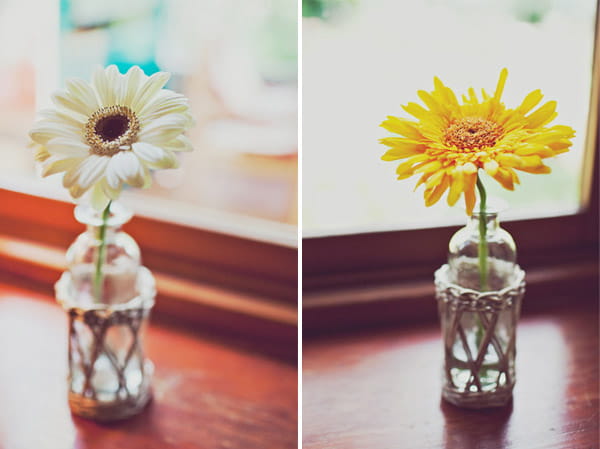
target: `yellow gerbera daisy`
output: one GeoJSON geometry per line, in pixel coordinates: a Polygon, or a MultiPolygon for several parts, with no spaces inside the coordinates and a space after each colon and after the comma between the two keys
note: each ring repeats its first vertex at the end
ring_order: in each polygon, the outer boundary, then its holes
{"type": "Polygon", "coordinates": [[[427,108],[412,102],[402,108],[419,121],[390,116],[380,125],[387,130],[402,136],[384,138],[379,141],[390,148],[381,158],[386,161],[405,159],[397,168],[398,180],[417,174],[421,175],[416,187],[425,184],[424,198],[426,206],[434,205],[448,189],[447,203],[453,207],[463,192],[468,216],[472,214],[476,199],[475,191],[479,169],[483,169],[506,189],[513,190],[519,179],[515,170],[537,174],[550,173],[550,168],[543,163],[543,159],[568,151],[574,131],[571,127],[559,125],[547,126],[556,116],[556,101],[549,101],[531,113],[543,98],[539,89],[529,93],[516,109],[507,109],[501,99],[508,72],[502,69],[494,94],[490,96],[482,88],[482,99],[478,98],[473,88],[469,88],[467,96],[463,95],[461,104],[452,90],[435,77],[433,92],[421,91],[416,92],[427,108]]]}

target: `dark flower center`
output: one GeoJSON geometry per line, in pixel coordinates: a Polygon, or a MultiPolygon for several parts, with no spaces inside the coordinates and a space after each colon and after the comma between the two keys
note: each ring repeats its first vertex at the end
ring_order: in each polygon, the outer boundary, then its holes
{"type": "Polygon", "coordinates": [[[111,156],[123,150],[130,149],[131,145],[136,142],[140,128],[139,120],[136,115],[129,107],[120,105],[114,105],[99,109],[90,116],[85,126],[85,137],[86,141],[90,147],[90,153],[102,156],[111,156]]]}
{"type": "Polygon", "coordinates": [[[130,121],[128,117],[124,115],[114,115],[110,116],[104,117],[97,121],[95,128],[96,133],[103,141],[109,142],[117,139],[126,133],[129,127],[130,121]]]}

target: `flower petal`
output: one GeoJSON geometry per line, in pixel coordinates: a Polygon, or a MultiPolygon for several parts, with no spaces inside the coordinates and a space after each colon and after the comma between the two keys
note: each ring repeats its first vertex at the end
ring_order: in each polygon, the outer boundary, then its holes
{"type": "Polygon", "coordinates": [[[160,146],[173,140],[183,133],[187,128],[187,118],[179,113],[174,115],[164,116],[152,122],[148,125],[142,128],[139,134],[139,141],[145,141],[160,146]]]}
{"type": "Polygon", "coordinates": [[[98,182],[91,188],[90,200],[92,207],[98,211],[104,211],[108,205],[108,204],[111,199],[105,194],[102,188],[102,182],[98,182]]]}
{"type": "Polygon", "coordinates": [[[414,122],[396,117],[392,116],[388,116],[386,121],[382,122],[380,126],[389,131],[393,133],[399,134],[408,138],[413,139],[422,139],[421,133],[417,129],[418,124],[414,122]]]}
{"type": "Polygon", "coordinates": [[[49,161],[43,165],[42,172],[43,177],[49,176],[54,174],[70,170],[71,169],[82,162],[83,158],[65,158],[63,159],[58,159],[53,161],[49,161]]]}
{"type": "Polygon", "coordinates": [[[50,140],[45,146],[46,150],[51,154],[55,154],[68,156],[79,157],[86,157],[89,153],[89,147],[85,144],[81,142],[66,138],[62,137],[57,137],[50,140]]]}
{"type": "Polygon", "coordinates": [[[52,139],[58,137],[62,137],[76,141],[81,141],[82,135],[69,126],[63,126],[51,122],[41,121],[36,123],[29,133],[30,138],[35,142],[41,144],[45,144],[52,139]]]}
{"type": "Polygon", "coordinates": [[[560,139],[560,140],[548,144],[549,147],[554,151],[555,155],[558,154],[563,153],[568,151],[572,144],[571,140],[565,139],[560,139]]]}
{"type": "Polygon", "coordinates": [[[493,98],[498,102],[500,101],[508,74],[507,68],[503,68],[501,71],[495,92],[493,98]]]}
{"type": "Polygon", "coordinates": [[[438,170],[442,168],[442,163],[438,160],[433,160],[429,162],[414,170],[414,173],[422,173],[433,172],[438,170]]]}
{"type": "Polygon", "coordinates": [[[476,202],[475,187],[477,179],[477,173],[471,174],[464,173],[464,196],[467,215],[471,216],[476,202]]]}
{"type": "Polygon", "coordinates": [[[400,138],[395,138],[385,138],[380,140],[381,143],[392,147],[380,158],[385,161],[390,161],[400,159],[422,153],[426,147],[418,142],[400,138]]]}
{"type": "Polygon", "coordinates": [[[43,162],[47,160],[52,156],[47,150],[45,147],[40,145],[34,144],[35,149],[34,154],[34,158],[36,162],[43,162]]]}
{"type": "Polygon", "coordinates": [[[76,114],[80,116],[80,119],[87,119],[94,111],[93,107],[85,103],[78,98],[63,90],[60,90],[55,92],[52,96],[52,100],[57,107],[62,108],[68,111],[72,114],[76,114]]]}
{"type": "Polygon", "coordinates": [[[445,171],[443,170],[439,170],[441,171],[434,172],[427,180],[425,184],[426,185],[426,189],[431,189],[433,188],[440,183],[445,175],[445,171]]]}
{"type": "Polygon", "coordinates": [[[121,105],[125,96],[125,81],[123,77],[120,73],[116,65],[109,65],[105,70],[105,74],[109,89],[108,90],[108,95],[107,100],[110,102],[109,105],[121,105]]]}
{"type": "Polygon", "coordinates": [[[416,118],[423,121],[427,120],[430,116],[430,112],[418,104],[410,102],[405,106],[401,107],[408,113],[412,115],[416,118]]]}
{"type": "Polygon", "coordinates": [[[193,147],[190,139],[186,136],[182,134],[167,144],[162,147],[171,151],[179,152],[183,152],[192,151],[193,147]]]}
{"type": "Polygon", "coordinates": [[[78,114],[70,114],[54,109],[43,109],[38,112],[39,122],[44,122],[55,123],[61,125],[61,126],[66,125],[76,130],[82,130],[87,120],[87,116],[85,118],[78,114]]]}
{"type": "Polygon", "coordinates": [[[96,95],[93,89],[89,84],[82,80],[77,78],[73,78],[66,81],[66,86],[68,91],[72,97],[77,98],[81,102],[87,105],[89,109],[92,113],[99,108],[99,106],[96,95]]]}
{"type": "Polygon", "coordinates": [[[144,161],[147,166],[154,169],[161,169],[174,168],[178,165],[178,161],[172,152],[148,143],[142,142],[137,142],[132,145],[133,151],[138,157],[144,161]]]}
{"type": "Polygon", "coordinates": [[[420,185],[421,185],[427,182],[429,179],[434,173],[424,173],[419,179],[419,180],[412,191],[416,191],[420,185]]]}
{"type": "Polygon", "coordinates": [[[410,175],[414,174],[414,165],[423,162],[427,161],[430,157],[426,154],[418,154],[420,155],[413,156],[409,158],[397,167],[396,172],[399,178],[401,177],[405,177],[405,175],[410,174],[410,175]]]}
{"type": "Polygon", "coordinates": [[[115,65],[110,65],[104,69],[101,67],[97,67],[92,76],[92,85],[95,90],[96,91],[99,103],[103,107],[112,106],[117,104],[117,100],[122,96],[122,86],[123,82],[122,77],[115,65]]]}
{"type": "Polygon", "coordinates": [[[114,188],[114,184],[109,177],[109,172],[111,177],[116,176],[120,182],[124,182],[134,187],[141,187],[145,184],[144,171],[139,159],[132,151],[120,151],[120,152],[111,157],[107,171],[107,180],[110,186],[114,188]]]}
{"type": "Polygon", "coordinates": [[[425,203],[426,207],[429,207],[437,202],[448,188],[449,186],[449,176],[442,172],[443,176],[438,184],[431,188],[425,190],[424,196],[425,198],[425,203]]]}
{"type": "Polygon", "coordinates": [[[63,186],[69,189],[74,198],[78,198],[103,176],[110,159],[112,159],[108,156],[104,156],[90,155],[79,164],[73,167],[65,173],[63,180],[63,186]]]}
{"type": "Polygon", "coordinates": [[[130,106],[134,100],[139,88],[143,81],[147,78],[141,69],[137,66],[132,66],[125,75],[124,83],[125,89],[123,100],[123,105],[130,106]]]}
{"type": "Polygon", "coordinates": [[[520,167],[516,167],[517,169],[528,173],[535,174],[547,174],[551,173],[551,168],[547,166],[542,163],[542,164],[535,166],[531,166],[527,165],[520,167]]]}
{"type": "Polygon", "coordinates": [[[528,156],[535,155],[539,156],[543,158],[551,157],[555,155],[554,151],[546,145],[540,144],[527,144],[519,147],[515,149],[515,154],[519,156],[528,156]]]}
{"type": "Polygon", "coordinates": [[[460,197],[463,191],[464,187],[464,176],[463,171],[459,169],[455,169],[452,173],[450,183],[450,188],[447,199],[448,206],[454,206],[460,197]]]}
{"type": "Polygon", "coordinates": [[[472,162],[468,162],[462,166],[462,170],[463,170],[465,174],[470,174],[468,175],[476,174],[477,172],[477,167],[472,162]]]}
{"type": "Polygon", "coordinates": [[[189,105],[187,99],[182,95],[180,95],[168,90],[160,90],[151,102],[147,103],[139,113],[141,123],[146,124],[165,115],[176,113],[179,113],[189,115],[189,105]]]}
{"type": "Polygon", "coordinates": [[[528,113],[532,109],[542,100],[543,96],[540,89],[533,91],[527,95],[520,106],[515,110],[524,115],[528,113]]]}
{"type": "Polygon", "coordinates": [[[500,167],[497,171],[493,178],[499,182],[504,188],[511,191],[514,190],[513,178],[511,172],[504,168],[500,167]]]}
{"type": "Polygon", "coordinates": [[[157,72],[148,78],[141,87],[132,101],[130,105],[131,109],[138,114],[146,104],[153,99],[153,98],[164,86],[168,81],[170,77],[170,74],[166,72],[157,72]]]}
{"type": "Polygon", "coordinates": [[[496,157],[496,161],[503,167],[514,167],[519,168],[523,163],[523,158],[519,156],[512,153],[505,152],[500,154],[496,157]]]}
{"type": "Polygon", "coordinates": [[[432,113],[446,118],[446,120],[450,118],[448,109],[444,105],[439,103],[430,93],[420,89],[417,93],[419,97],[432,113]]]}
{"type": "Polygon", "coordinates": [[[122,186],[123,181],[122,181],[114,168],[114,164],[109,161],[105,174],[105,180],[108,187],[113,190],[121,190],[122,186]]]}
{"type": "MultiPolygon", "coordinates": [[[[114,188],[109,185],[106,177],[99,181],[99,184],[103,191],[106,196],[111,199],[114,200],[118,199],[120,195],[122,188],[123,188],[122,183],[119,183],[118,187],[114,188]]],[[[107,169],[107,174],[108,172],[108,167],[107,169]]]]}
{"type": "Polygon", "coordinates": [[[493,176],[497,173],[499,166],[499,164],[494,160],[490,160],[486,162],[485,162],[483,166],[484,170],[491,176],[493,176]]]}
{"type": "Polygon", "coordinates": [[[433,94],[439,96],[445,104],[453,113],[458,114],[460,113],[460,106],[456,97],[456,96],[452,90],[444,85],[442,81],[436,76],[433,80],[434,82],[434,90],[433,94]]]}
{"type": "Polygon", "coordinates": [[[526,118],[527,127],[532,128],[536,128],[540,127],[553,120],[557,115],[555,111],[557,105],[556,101],[549,101],[528,116],[526,118]]]}

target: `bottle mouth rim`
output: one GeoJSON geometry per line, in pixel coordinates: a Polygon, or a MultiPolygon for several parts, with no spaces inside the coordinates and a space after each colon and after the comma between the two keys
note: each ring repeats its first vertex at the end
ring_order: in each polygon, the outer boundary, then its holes
{"type": "MultiPolygon", "coordinates": [[[[485,213],[488,215],[497,215],[503,212],[508,209],[508,204],[506,200],[500,198],[494,197],[490,197],[486,203],[485,213]]],[[[475,205],[472,212],[472,216],[480,216],[480,204],[479,199],[475,205]]]]}
{"type": "MultiPolygon", "coordinates": [[[[491,210],[486,208],[485,213],[486,217],[488,218],[493,217],[497,217],[499,214],[499,212],[495,210],[491,210]]],[[[479,217],[482,215],[481,214],[480,210],[473,210],[472,215],[474,217],[479,217]]]]}
{"type": "MultiPolygon", "coordinates": [[[[76,220],[86,225],[97,226],[103,226],[102,213],[88,204],[80,204],[75,207],[74,213],[76,220]]],[[[118,227],[128,222],[133,217],[133,212],[118,202],[112,202],[110,205],[110,213],[106,223],[109,227],[118,227]]]]}

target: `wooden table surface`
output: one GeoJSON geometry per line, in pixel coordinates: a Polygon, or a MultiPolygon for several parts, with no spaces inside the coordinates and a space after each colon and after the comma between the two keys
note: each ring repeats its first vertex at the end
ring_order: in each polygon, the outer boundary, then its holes
{"type": "Polygon", "coordinates": [[[522,317],[517,334],[517,380],[512,403],[505,408],[470,412],[441,401],[441,379],[442,345],[438,325],[433,325],[341,337],[322,338],[304,343],[303,360],[303,449],[420,449],[424,448],[467,449],[536,449],[540,448],[597,449],[599,428],[599,362],[597,297],[586,303],[566,304],[565,308],[522,317]]]}
{"type": "Polygon", "coordinates": [[[297,447],[297,373],[296,366],[237,348],[196,334],[171,327],[151,326],[147,335],[147,353],[156,366],[154,381],[154,399],[143,413],[127,421],[110,424],[98,424],[71,415],[67,403],[67,325],[64,313],[50,298],[23,290],[0,285],[0,449],[42,449],[135,448],[262,449],[284,449],[297,447]]]}

